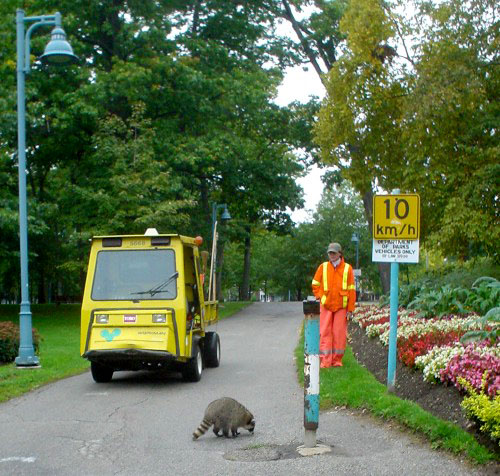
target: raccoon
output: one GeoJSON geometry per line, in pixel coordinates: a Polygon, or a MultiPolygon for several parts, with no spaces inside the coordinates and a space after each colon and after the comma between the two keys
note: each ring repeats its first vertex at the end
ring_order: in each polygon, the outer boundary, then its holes
{"type": "Polygon", "coordinates": [[[239,435],[238,428],[245,428],[250,432],[254,432],[255,422],[253,415],[241,404],[232,398],[228,397],[224,397],[211,402],[206,408],[203,420],[193,434],[193,441],[203,435],[213,424],[213,431],[217,437],[221,436],[218,431],[222,430],[222,433],[226,438],[229,437],[229,430],[234,438],[239,435]]]}

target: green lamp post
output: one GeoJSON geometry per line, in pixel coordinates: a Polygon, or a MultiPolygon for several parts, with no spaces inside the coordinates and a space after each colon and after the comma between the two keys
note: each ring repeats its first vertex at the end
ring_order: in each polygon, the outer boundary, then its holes
{"type": "Polygon", "coordinates": [[[30,71],[30,41],[33,31],[42,26],[56,25],[51,34],[51,39],[47,45],[44,53],[41,57],[42,62],[50,64],[62,64],[70,62],[74,62],[78,59],[66,39],[65,33],[61,26],[61,14],[26,17],[23,10],[18,9],[16,13],[17,59],[17,105],[18,127],[18,154],[19,180],[19,209],[21,288],[20,323],[20,341],[19,354],[14,361],[18,367],[34,367],[39,365],[39,360],[34,351],[32,336],[32,316],[30,306],[28,270],[27,208],[26,173],[26,134],[25,125],[26,121],[25,98],[25,77],[30,71]],[[32,24],[25,33],[25,25],[28,23],[32,24]]]}
{"type": "Polygon", "coordinates": [[[217,220],[217,212],[219,209],[223,209],[222,215],[221,216],[221,220],[226,221],[230,220],[231,216],[228,210],[227,205],[228,204],[221,204],[213,203],[212,206],[212,239],[214,239],[214,234],[215,224],[217,220]]]}

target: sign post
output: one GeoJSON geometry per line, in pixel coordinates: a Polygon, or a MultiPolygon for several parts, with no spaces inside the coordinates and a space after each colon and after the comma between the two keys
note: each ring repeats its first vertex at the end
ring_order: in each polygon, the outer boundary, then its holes
{"type": "Polygon", "coordinates": [[[396,371],[397,340],[399,277],[399,263],[418,263],[419,255],[420,209],[420,199],[418,194],[401,194],[395,189],[391,195],[375,195],[373,201],[373,235],[372,262],[391,262],[390,293],[390,320],[387,387],[389,391],[393,392],[395,387],[396,371]]]}
{"type": "Polygon", "coordinates": [[[389,342],[388,365],[387,387],[390,392],[394,392],[395,387],[396,371],[397,345],[398,308],[398,289],[399,267],[399,262],[392,262],[391,265],[390,288],[390,319],[389,342]]]}

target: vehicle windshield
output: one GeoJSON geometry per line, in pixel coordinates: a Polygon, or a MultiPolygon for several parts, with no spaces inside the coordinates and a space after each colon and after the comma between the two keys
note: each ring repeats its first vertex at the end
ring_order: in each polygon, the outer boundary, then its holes
{"type": "Polygon", "coordinates": [[[173,250],[169,249],[159,250],[107,250],[98,252],[91,298],[96,301],[133,300],[168,300],[175,299],[177,295],[177,274],[175,268],[175,255],[173,250]]]}

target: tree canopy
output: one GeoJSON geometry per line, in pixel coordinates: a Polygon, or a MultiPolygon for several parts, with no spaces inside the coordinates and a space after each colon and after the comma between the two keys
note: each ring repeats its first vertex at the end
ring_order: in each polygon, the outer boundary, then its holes
{"type": "MultiPolygon", "coordinates": [[[[293,299],[302,300],[311,294],[311,281],[318,265],[327,259],[326,248],[331,241],[341,243],[346,261],[354,267],[358,266],[363,270],[359,289],[377,293],[381,291],[380,282],[376,265],[371,262],[371,236],[364,217],[363,205],[359,195],[348,182],[344,181],[341,185],[333,187],[325,192],[311,221],[296,225],[290,234],[280,235],[262,229],[255,233],[252,260],[252,270],[250,278],[250,289],[254,291],[262,290],[268,297],[288,299],[289,294],[293,299]],[[359,250],[351,239],[354,232],[359,236],[359,250]]],[[[227,250],[224,265],[224,287],[227,291],[226,297],[238,295],[238,288],[241,282],[241,275],[237,265],[244,251],[240,246],[232,245],[227,250]]]]}
{"type": "MultiPolygon", "coordinates": [[[[20,4],[29,17],[61,11],[64,28],[80,62],[54,71],[37,61],[49,37],[49,29],[39,28],[31,38],[32,70],[26,80],[28,209],[31,284],[39,303],[54,295],[80,295],[85,273],[89,238],[94,234],[143,233],[148,226],[171,232],[210,237],[212,203],[226,203],[233,219],[224,229],[229,261],[239,249],[241,272],[238,279],[242,297],[268,272],[267,283],[276,282],[272,257],[283,247],[293,248],[301,259],[287,261],[287,286],[298,298],[305,290],[309,265],[321,257],[303,247],[331,236],[330,222],[345,220],[345,231],[335,229],[335,236],[348,241],[354,227],[341,216],[356,216],[362,203],[365,217],[355,219],[361,234],[370,231],[372,194],[380,189],[420,193],[422,206],[422,244],[463,259],[477,255],[491,255],[498,261],[499,223],[498,102],[498,4],[492,0],[413,0],[411,10],[403,0],[292,0],[206,0],[139,2],[132,0],[5,0],[0,3],[0,93],[0,298],[16,301],[19,289],[17,183],[16,45],[15,10],[20,4]],[[317,101],[280,107],[274,101],[286,67],[294,64],[312,68],[328,88],[319,114],[317,101]],[[289,212],[303,205],[302,191],[296,181],[314,160],[330,168],[328,190],[312,223],[294,227],[289,212]],[[280,36],[277,26],[286,21],[296,36],[280,36]],[[351,192],[337,186],[343,179],[352,183],[362,202],[351,192]],[[255,274],[250,267],[253,246],[266,257],[261,264],[254,252],[255,274]]],[[[369,247],[362,251],[363,260],[369,256],[369,247]]]]}
{"type": "MultiPolygon", "coordinates": [[[[23,2],[29,16],[60,10],[66,34],[80,60],[78,65],[53,71],[41,66],[35,58],[42,52],[49,32],[40,29],[32,39],[33,69],[26,82],[30,256],[32,282],[36,283],[38,300],[46,299],[48,286],[63,288],[64,294],[78,294],[85,270],[89,236],[94,234],[141,233],[150,225],[162,231],[210,236],[212,202],[226,202],[234,219],[248,227],[261,223],[283,229],[290,226],[289,212],[302,204],[302,191],[294,179],[303,173],[302,159],[292,151],[302,140],[309,110],[300,107],[280,108],[272,102],[283,75],[282,68],[294,58],[289,46],[274,33],[277,2],[174,1],[148,2],[124,1],[50,1],[34,0],[23,2]]],[[[2,220],[0,224],[2,235],[12,239],[2,242],[2,252],[12,257],[17,247],[16,170],[15,36],[15,1],[2,2],[0,31],[6,46],[0,58],[1,96],[0,109],[3,120],[0,135],[2,220]]],[[[9,259],[9,270],[18,265],[9,259]]]]}
{"type": "Polygon", "coordinates": [[[347,37],[343,55],[329,71],[327,86],[328,96],[322,108],[315,138],[321,146],[323,160],[340,168],[344,176],[350,179],[360,193],[373,192],[377,186],[388,191],[398,187],[403,192],[420,194],[422,206],[422,240],[429,246],[438,247],[444,254],[465,257],[484,252],[498,259],[499,217],[498,188],[498,29],[496,24],[498,5],[492,1],[475,1],[415,2],[413,16],[401,14],[402,6],[397,2],[381,3],[376,0],[352,0],[341,22],[341,29],[347,37]]]}

